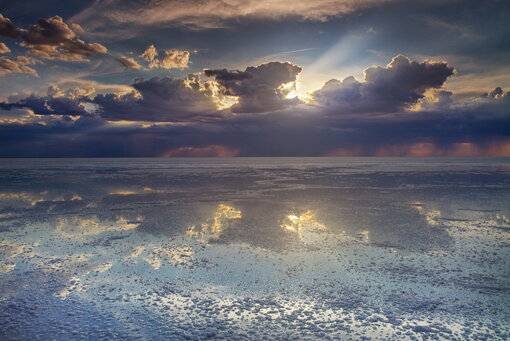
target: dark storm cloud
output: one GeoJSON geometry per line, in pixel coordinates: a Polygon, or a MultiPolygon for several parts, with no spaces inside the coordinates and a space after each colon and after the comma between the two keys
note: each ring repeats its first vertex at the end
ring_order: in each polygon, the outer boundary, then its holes
{"type": "Polygon", "coordinates": [[[507,155],[510,144],[510,116],[508,110],[510,96],[496,98],[484,98],[464,106],[437,111],[403,112],[374,116],[356,115],[348,119],[334,118],[311,107],[297,107],[264,115],[256,114],[247,114],[228,117],[221,120],[173,125],[158,125],[142,127],[142,125],[110,125],[96,117],[84,117],[74,122],[51,121],[44,125],[37,124],[13,125],[0,124],[0,154],[6,156],[186,156],[200,155],[202,151],[217,150],[236,151],[235,156],[301,156],[336,155],[415,155],[466,155],[507,155]]]}
{"type": "Polygon", "coordinates": [[[94,107],[90,109],[106,120],[117,121],[185,122],[197,121],[222,118],[223,114],[218,110],[212,95],[210,82],[200,82],[198,76],[190,75],[183,79],[179,79],[168,77],[160,78],[156,77],[148,80],[136,79],[132,85],[133,92],[125,94],[116,94],[112,93],[98,94],[93,97],[83,89],[76,89],[63,92],[50,86],[48,90],[48,96],[39,97],[35,95],[16,101],[8,103],[0,103],[0,108],[7,110],[15,108],[24,108],[32,110],[37,115],[90,115],[83,105],[88,104],[94,107]]]}
{"type": "Polygon", "coordinates": [[[253,75],[247,72],[243,72],[238,70],[234,71],[230,71],[226,69],[218,69],[216,70],[205,70],[204,72],[206,76],[211,77],[215,77],[216,80],[223,83],[227,83],[231,82],[242,81],[253,77],[253,75]]]}
{"type": "Polygon", "coordinates": [[[20,38],[22,41],[21,45],[29,48],[29,53],[45,59],[55,60],[84,62],[88,61],[87,57],[96,54],[103,54],[107,53],[107,48],[98,43],[89,43],[77,38],[76,33],[83,31],[79,25],[72,25],[73,29],[67,25],[61,17],[55,16],[45,19],[39,19],[36,24],[31,25],[28,29],[22,29],[18,28],[7,18],[0,14],[0,36],[11,38],[20,38]]]}
{"type": "Polygon", "coordinates": [[[419,63],[399,54],[385,67],[374,66],[365,70],[365,78],[363,82],[359,82],[353,77],[348,77],[341,81],[333,79],[327,82],[324,87],[313,94],[316,103],[338,113],[347,112],[390,112],[401,109],[407,105],[416,103],[423,95],[426,90],[442,87],[447,78],[454,74],[454,69],[445,62],[433,62],[427,61],[419,63]]]}
{"type": "Polygon", "coordinates": [[[79,99],[63,97],[53,97],[47,96],[43,97],[31,96],[14,103],[0,103],[0,109],[9,110],[16,108],[28,108],[38,115],[91,115],[84,108],[79,99]]]}
{"type": "Polygon", "coordinates": [[[206,70],[205,75],[212,77],[221,85],[223,94],[229,96],[236,96],[239,102],[230,109],[236,113],[253,113],[268,112],[282,109],[296,103],[296,99],[288,99],[284,97],[289,93],[285,89],[281,88],[282,85],[296,81],[298,74],[303,70],[299,66],[286,62],[272,62],[255,67],[251,66],[244,71],[211,70],[206,70]]]}
{"type": "Polygon", "coordinates": [[[497,98],[503,96],[508,96],[508,92],[506,93],[504,93],[501,87],[496,87],[496,88],[489,92],[490,93],[485,94],[485,96],[488,96],[492,98],[497,98]]]}
{"type": "Polygon", "coordinates": [[[65,42],[75,37],[76,35],[74,31],[65,23],[62,18],[57,16],[45,19],[39,19],[36,24],[30,26],[30,28],[22,34],[24,42],[29,45],[57,45],[65,42]]]}
{"type": "MultiPolygon", "coordinates": [[[[132,85],[134,92],[125,95],[107,94],[86,97],[82,95],[64,95],[62,91],[51,90],[46,97],[32,96],[23,100],[0,105],[2,109],[29,108],[37,114],[51,115],[64,113],[83,116],[75,122],[62,123],[51,116],[43,127],[39,124],[19,124],[3,137],[4,146],[12,145],[13,131],[21,131],[36,144],[51,140],[41,156],[61,155],[90,156],[158,156],[213,155],[268,156],[365,155],[430,155],[510,155],[510,92],[499,87],[468,99],[456,99],[454,93],[443,88],[444,82],[454,71],[446,62],[415,62],[398,55],[387,67],[368,67],[363,83],[349,77],[342,82],[331,81],[315,94],[316,102],[311,104],[296,102],[292,105],[277,92],[281,84],[294,80],[301,68],[288,63],[271,63],[248,68],[244,71],[210,70],[205,72],[215,80],[201,81],[195,74],[183,79],[166,77],[135,81],[132,85]],[[228,114],[227,110],[219,111],[216,105],[218,86],[223,95],[238,96],[239,102],[233,109],[244,108],[243,114],[228,114]],[[64,141],[66,135],[74,137],[65,148],[66,154],[59,154],[59,141],[64,141]],[[138,124],[122,125],[105,122],[117,120],[142,122],[138,124]],[[85,110],[86,104],[96,106],[96,115],[91,115],[85,110]],[[161,125],[141,124],[151,122],[180,122],[179,124],[161,125]],[[262,115],[254,107],[261,109],[274,108],[262,115]],[[100,150],[101,143],[109,143],[108,149],[100,150]],[[270,101],[263,102],[265,94],[270,101]],[[337,115],[349,112],[353,115],[337,115]]],[[[16,150],[28,156],[32,151],[17,144],[16,150]]],[[[2,147],[0,155],[11,155],[12,148],[2,147]]],[[[3,122],[1,131],[9,131],[9,125],[3,122]]]]}
{"type": "Polygon", "coordinates": [[[175,122],[217,118],[221,116],[217,111],[216,105],[208,93],[207,89],[203,87],[196,76],[190,76],[184,79],[175,79],[170,77],[154,78],[147,80],[137,80],[131,85],[137,92],[119,96],[114,94],[97,95],[91,102],[100,106],[101,117],[110,120],[122,120],[168,122],[175,122]]]}
{"type": "MultiPolygon", "coordinates": [[[[179,79],[168,77],[145,80],[136,80],[132,85],[135,91],[131,93],[122,95],[112,94],[99,94],[88,102],[98,106],[98,111],[101,117],[108,120],[145,121],[164,122],[187,122],[220,118],[224,116],[217,107],[218,98],[224,96],[234,96],[238,98],[238,103],[231,108],[231,112],[242,113],[251,113],[268,112],[283,109],[291,105],[298,103],[297,99],[285,99],[286,90],[279,87],[284,84],[295,81],[302,68],[289,63],[274,62],[254,67],[248,67],[244,72],[220,70],[207,70],[206,75],[215,77],[217,84],[210,81],[201,82],[198,76],[191,75],[183,79],[179,79]]],[[[41,98],[39,102],[33,96],[23,101],[11,104],[10,106],[30,108],[36,113],[48,114],[50,112],[39,103],[48,103],[51,98],[41,98]]],[[[78,100],[70,99],[68,108],[73,108],[73,114],[81,114],[74,109],[82,107],[78,100]],[[74,108],[70,105],[73,101],[77,102],[74,108]]],[[[9,106],[5,103],[4,108],[9,106]]]]}
{"type": "Polygon", "coordinates": [[[14,38],[18,38],[21,34],[21,30],[18,29],[11,20],[7,18],[0,13],[0,37],[14,38]]]}

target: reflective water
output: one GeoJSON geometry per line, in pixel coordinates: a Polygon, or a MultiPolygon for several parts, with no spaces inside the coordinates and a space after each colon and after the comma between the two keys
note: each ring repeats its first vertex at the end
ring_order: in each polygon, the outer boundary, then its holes
{"type": "Polygon", "coordinates": [[[362,337],[391,340],[420,338],[505,340],[510,337],[510,159],[328,158],[240,158],[232,159],[1,159],[0,163],[0,339],[82,340],[113,339],[167,340],[172,339],[358,339],[362,337]]]}

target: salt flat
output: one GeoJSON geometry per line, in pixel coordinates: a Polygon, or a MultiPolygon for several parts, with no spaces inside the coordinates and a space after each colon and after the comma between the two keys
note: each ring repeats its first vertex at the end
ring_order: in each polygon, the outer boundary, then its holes
{"type": "Polygon", "coordinates": [[[205,339],[244,340],[273,339],[279,340],[360,339],[389,340],[440,339],[463,340],[508,340],[510,336],[510,158],[264,158],[200,159],[2,159],[0,165],[0,340],[96,340],[101,339],[156,340],[205,339]]]}

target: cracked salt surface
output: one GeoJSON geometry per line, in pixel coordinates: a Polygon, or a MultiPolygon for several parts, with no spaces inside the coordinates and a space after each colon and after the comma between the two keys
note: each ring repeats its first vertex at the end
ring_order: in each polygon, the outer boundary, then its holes
{"type": "Polygon", "coordinates": [[[117,159],[1,160],[0,170],[0,339],[5,340],[202,340],[206,339],[237,340],[279,339],[314,340],[326,339],[359,340],[510,340],[510,159],[419,159],[333,158],[240,159],[117,159]]]}

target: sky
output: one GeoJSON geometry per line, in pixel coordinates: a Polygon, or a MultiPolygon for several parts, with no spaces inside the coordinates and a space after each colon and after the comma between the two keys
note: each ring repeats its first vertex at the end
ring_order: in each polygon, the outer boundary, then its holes
{"type": "Polygon", "coordinates": [[[70,0],[20,1],[0,0],[0,157],[199,157],[314,156],[510,156],[510,2],[506,0],[292,0],[70,0]]]}

